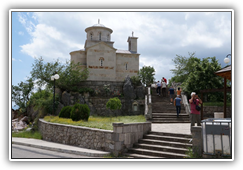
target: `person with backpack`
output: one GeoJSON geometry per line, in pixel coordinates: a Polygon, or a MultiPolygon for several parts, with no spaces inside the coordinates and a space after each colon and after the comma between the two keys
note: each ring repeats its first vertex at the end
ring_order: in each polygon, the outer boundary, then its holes
{"type": "Polygon", "coordinates": [[[170,96],[170,104],[172,104],[174,96],[175,89],[174,91],[174,89],[171,85],[168,93],[170,96]]]}
{"type": "Polygon", "coordinates": [[[176,95],[178,96],[174,99],[174,106],[176,106],[177,116],[178,119],[181,109],[181,102],[182,104],[181,100],[180,95],[176,95]]]}
{"type": "Polygon", "coordinates": [[[191,116],[191,126],[195,126],[195,121],[197,124],[197,126],[201,126],[200,111],[199,104],[202,104],[202,101],[195,92],[192,92],[191,95],[191,99],[189,99],[189,101],[191,108],[191,113],[190,118],[191,116]]]}

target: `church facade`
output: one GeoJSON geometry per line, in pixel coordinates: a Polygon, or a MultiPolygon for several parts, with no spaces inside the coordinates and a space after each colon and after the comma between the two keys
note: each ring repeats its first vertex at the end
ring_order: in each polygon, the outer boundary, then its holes
{"type": "Polygon", "coordinates": [[[127,40],[128,46],[128,50],[120,50],[113,47],[114,42],[110,40],[113,30],[103,25],[99,23],[85,29],[86,35],[87,33],[87,38],[85,42],[84,49],[71,52],[70,51],[71,61],[75,63],[80,63],[82,68],[89,68],[89,76],[87,80],[102,81],[124,81],[127,75],[131,76],[136,76],[139,70],[139,55],[141,55],[137,53],[137,41],[138,37],[133,37],[133,32],[131,37],[129,36],[127,40]]]}

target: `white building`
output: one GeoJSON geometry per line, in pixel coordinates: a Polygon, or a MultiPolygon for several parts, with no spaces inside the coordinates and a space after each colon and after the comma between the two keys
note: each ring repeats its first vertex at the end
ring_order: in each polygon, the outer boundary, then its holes
{"type": "Polygon", "coordinates": [[[137,53],[137,41],[138,37],[133,37],[133,32],[131,37],[129,36],[127,41],[128,43],[128,50],[119,50],[113,47],[114,41],[111,41],[111,35],[113,31],[110,28],[106,27],[98,22],[99,23],[85,29],[85,31],[87,34],[87,40],[86,38],[84,49],[76,51],[70,52],[72,62],[76,63],[80,62],[83,68],[89,68],[89,78],[86,80],[109,81],[123,81],[128,74],[130,77],[138,74],[139,68],[139,55],[141,55],[137,53]]]}

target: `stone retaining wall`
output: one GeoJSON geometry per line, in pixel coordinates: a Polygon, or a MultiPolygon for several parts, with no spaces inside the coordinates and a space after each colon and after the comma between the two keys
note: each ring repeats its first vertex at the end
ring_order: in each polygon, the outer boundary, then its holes
{"type": "MultiPolygon", "coordinates": [[[[223,112],[223,106],[203,106],[203,117],[206,118],[214,118],[214,112],[223,112]]],[[[231,106],[228,106],[226,109],[226,116],[227,118],[231,118],[232,114],[232,110],[231,106]]]]}
{"type": "Polygon", "coordinates": [[[129,124],[117,123],[113,123],[113,131],[109,130],[103,130],[94,128],[90,128],[78,126],[67,125],[47,122],[42,119],[39,119],[39,130],[42,135],[44,140],[60,143],[91,149],[101,150],[110,152],[117,156],[120,153],[126,152],[128,148],[132,147],[134,143],[138,142],[138,140],[143,138],[143,135],[151,131],[151,123],[148,122],[144,123],[133,123],[129,124]]]}

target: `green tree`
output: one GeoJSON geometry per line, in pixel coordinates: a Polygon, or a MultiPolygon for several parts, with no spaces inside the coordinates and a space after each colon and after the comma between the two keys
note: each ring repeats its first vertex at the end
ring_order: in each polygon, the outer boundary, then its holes
{"type": "Polygon", "coordinates": [[[153,67],[149,66],[144,66],[139,70],[138,74],[139,78],[143,84],[146,84],[144,85],[148,86],[154,82],[155,80],[155,76],[154,78],[155,73],[155,69],[153,67]]]}
{"type": "MultiPolygon", "coordinates": [[[[32,94],[29,101],[28,100],[28,105],[33,106],[35,110],[42,110],[43,114],[42,112],[43,115],[52,114],[53,112],[53,93],[50,89],[46,88],[47,89],[42,90],[39,88],[37,92],[33,93],[32,94]]],[[[56,93],[55,98],[55,105],[54,103],[55,111],[57,107],[60,100],[58,95],[56,93]]]]}
{"type": "Polygon", "coordinates": [[[175,63],[175,69],[171,69],[172,73],[176,76],[172,77],[172,78],[170,82],[183,82],[188,78],[188,74],[189,74],[195,71],[195,68],[193,64],[199,62],[200,64],[200,59],[195,57],[195,52],[191,53],[187,53],[189,54],[189,58],[188,58],[184,56],[176,55],[176,58],[171,60],[175,63]]]}
{"type": "Polygon", "coordinates": [[[27,108],[27,102],[28,102],[30,98],[31,93],[32,89],[33,91],[34,85],[32,78],[29,78],[26,82],[22,82],[22,80],[19,84],[18,82],[18,86],[16,86],[12,85],[12,100],[19,108],[21,113],[25,113],[27,108]]]}
{"type": "Polygon", "coordinates": [[[32,69],[31,74],[33,79],[37,81],[35,82],[40,86],[46,85],[51,88],[52,87],[54,82],[52,80],[51,82],[51,77],[56,71],[59,75],[59,79],[55,82],[56,87],[60,88],[61,90],[74,91],[78,91],[77,85],[80,81],[85,80],[88,78],[89,72],[87,68],[83,69],[80,67],[80,63],[75,64],[72,62],[61,63],[59,60],[55,60],[57,61],[51,63],[49,62],[45,63],[41,56],[40,58],[35,60],[34,64],[32,65],[32,69]]]}
{"type": "Polygon", "coordinates": [[[193,91],[197,93],[198,94],[200,94],[200,90],[207,89],[220,88],[224,87],[223,86],[222,78],[216,75],[215,76],[215,72],[221,69],[221,66],[216,59],[216,57],[209,57],[201,59],[195,57],[195,53],[189,53],[189,58],[184,57],[177,55],[177,57],[173,60],[175,64],[175,69],[171,70],[172,72],[175,76],[171,78],[171,81],[177,82],[181,82],[182,84],[183,91],[189,94],[193,91]]]}

